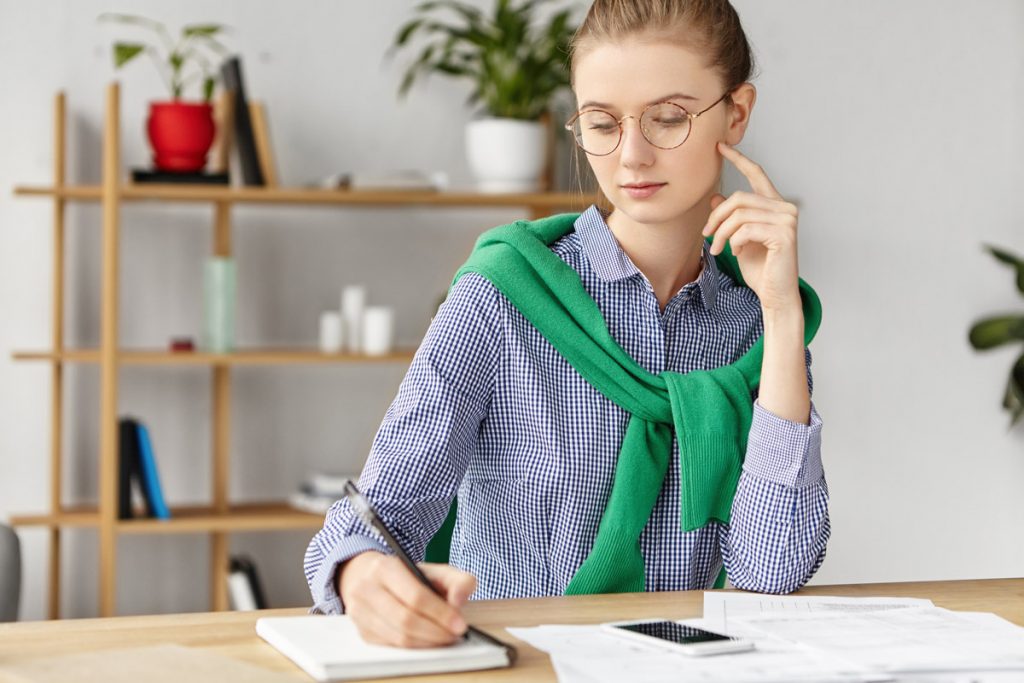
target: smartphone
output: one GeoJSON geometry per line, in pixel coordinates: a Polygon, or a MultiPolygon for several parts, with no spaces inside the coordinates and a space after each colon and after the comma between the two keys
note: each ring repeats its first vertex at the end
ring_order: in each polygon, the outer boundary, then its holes
{"type": "Polygon", "coordinates": [[[667,620],[659,619],[646,620],[615,622],[602,624],[602,629],[635,640],[670,648],[674,651],[694,656],[744,652],[754,649],[754,642],[735,638],[667,620]]]}

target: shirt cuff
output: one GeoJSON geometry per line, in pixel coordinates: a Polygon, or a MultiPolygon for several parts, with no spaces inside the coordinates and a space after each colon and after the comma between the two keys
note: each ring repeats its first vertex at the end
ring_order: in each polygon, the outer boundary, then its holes
{"type": "Polygon", "coordinates": [[[754,402],[754,409],[743,470],[756,477],[791,487],[805,487],[816,483],[824,476],[821,460],[821,433],[822,421],[812,401],[810,408],[810,424],[803,424],[784,419],[761,407],[759,400],[754,402]]]}
{"type": "Polygon", "coordinates": [[[309,612],[317,614],[344,614],[344,606],[335,586],[335,576],[339,565],[358,554],[367,551],[374,550],[390,555],[390,550],[378,541],[370,537],[354,535],[343,538],[324,559],[311,580],[310,584],[314,605],[309,612]]]}

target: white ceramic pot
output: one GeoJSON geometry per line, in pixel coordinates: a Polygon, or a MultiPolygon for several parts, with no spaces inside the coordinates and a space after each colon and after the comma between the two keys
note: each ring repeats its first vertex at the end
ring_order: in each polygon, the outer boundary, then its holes
{"type": "Polygon", "coordinates": [[[546,137],[543,123],[504,118],[486,118],[472,121],[466,126],[466,147],[470,168],[477,181],[478,191],[495,193],[512,192],[534,192],[540,188],[540,177],[544,166],[546,137]]]}

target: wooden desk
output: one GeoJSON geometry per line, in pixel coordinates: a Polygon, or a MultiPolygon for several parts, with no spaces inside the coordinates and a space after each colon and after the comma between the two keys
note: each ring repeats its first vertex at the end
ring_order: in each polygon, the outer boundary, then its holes
{"type": "MultiPolygon", "coordinates": [[[[253,625],[260,615],[305,615],[305,609],[281,609],[258,612],[205,613],[0,624],[0,662],[15,657],[28,657],[170,643],[206,649],[270,669],[293,673],[297,681],[312,679],[256,636],[253,625]]],[[[439,676],[387,679],[400,682],[452,680],[495,681],[556,681],[547,655],[503,633],[504,626],[531,626],[546,623],[594,623],[608,620],[660,616],[679,619],[702,615],[702,591],[562,597],[469,603],[465,611],[470,622],[519,644],[520,659],[513,669],[439,676]]],[[[938,606],[959,610],[993,612],[1019,625],[1024,625],[1024,579],[997,579],[993,580],[817,586],[803,589],[797,595],[886,596],[929,598],[938,606]]]]}

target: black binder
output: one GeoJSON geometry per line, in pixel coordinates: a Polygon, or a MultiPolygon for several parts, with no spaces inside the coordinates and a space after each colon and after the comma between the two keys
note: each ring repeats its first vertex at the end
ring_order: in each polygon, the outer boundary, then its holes
{"type": "Polygon", "coordinates": [[[266,184],[259,164],[259,160],[244,84],[239,56],[233,56],[225,61],[221,69],[222,78],[225,89],[234,94],[235,145],[238,150],[241,170],[244,184],[250,186],[262,186],[266,184]]]}

